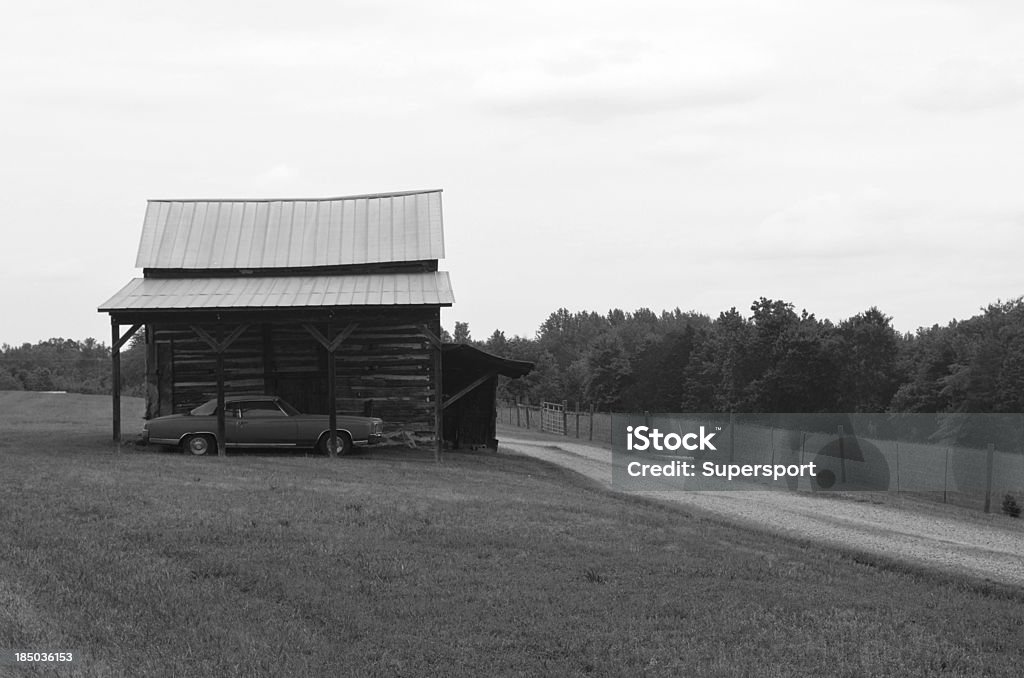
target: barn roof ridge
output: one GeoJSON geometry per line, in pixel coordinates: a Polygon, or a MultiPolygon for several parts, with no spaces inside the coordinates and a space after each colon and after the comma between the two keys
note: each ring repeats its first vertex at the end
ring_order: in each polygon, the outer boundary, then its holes
{"type": "Polygon", "coordinates": [[[344,196],[309,198],[157,198],[147,199],[147,203],[247,203],[292,202],[325,202],[364,199],[376,199],[394,197],[400,197],[433,193],[441,193],[444,189],[420,189],[413,190],[350,195],[344,196]]]}

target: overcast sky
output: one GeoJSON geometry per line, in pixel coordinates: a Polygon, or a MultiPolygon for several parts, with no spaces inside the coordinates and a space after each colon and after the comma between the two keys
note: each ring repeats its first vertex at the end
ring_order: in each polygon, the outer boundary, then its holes
{"type": "Polygon", "coordinates": [[[476,339],[498,329],[531,337],[552,310],[693,309],[713,315],[734,305],[745,313],[759,296],[781,299],[836,321],[877,305],[904,331],[973,315],[986,303],[1024,295],[1024,4],[991,0],[611,2],[235,2],[20,2],[6,7],[0,30],[0,172],[0,343],[94,336],[109,342],[109,319],[95,309],[140,272],[133,268],[147,198],[320,197],[442,187],[447,259],[457,300],[442,322],[467,321],[476,339]]]}

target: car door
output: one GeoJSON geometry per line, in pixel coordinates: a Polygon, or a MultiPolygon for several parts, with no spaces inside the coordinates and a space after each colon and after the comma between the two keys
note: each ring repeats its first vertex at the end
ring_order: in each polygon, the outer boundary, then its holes
{"type": "Polygon", "coordinates": [[[254,446],[252,447],[294,445],[296,441],[296,425],[294,420],[273,401],[262,400],[258,401],[243,401],[239,403],[239,417],[236,421],[237,441],[238,446],[254,446]]]}

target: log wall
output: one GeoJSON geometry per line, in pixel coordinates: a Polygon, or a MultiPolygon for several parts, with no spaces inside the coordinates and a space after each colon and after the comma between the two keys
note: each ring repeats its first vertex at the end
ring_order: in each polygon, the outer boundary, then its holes
{"type": "MultiPolygon", "coordinates": [[[[330,333],[327,321],[311,322],[329,340],[354,322],[357,326],[336,351],[336,409],[339,414],[363,415],[369,411],[385,420],[385,432],[406,431],[434,436],[435,432],[435,411],[439,382],[432,358],[436,350],[421,327],[426,326],[434,335],[440,335],[440,320],[437,308],[399,309],[387,312],[336,312],[330,322],[330,333]]],[[[277,394],[304,412],[327,413],[327,351],[298,321],[278,319],[268,314],[266,321],[246,321],[249,326],[224,352],[225,390],[227,395],[277,394]]],[[[227,337],[240,323],[225,317],[219,333],[217,324],[180,322],[153,323],[147,328],[156,344],[148,368],[150,384],[147,410],[151,415],[184,412],[216,396],[216,353],[190,327],[197,324],[215,339],[227,337]]]]}

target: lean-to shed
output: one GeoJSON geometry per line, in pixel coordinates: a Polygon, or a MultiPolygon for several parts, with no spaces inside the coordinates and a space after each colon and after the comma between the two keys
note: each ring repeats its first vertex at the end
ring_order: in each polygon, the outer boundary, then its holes
{"type": "MultiPolygon", "coordinates": [[[[444,247],[440,189],[319,199],[245,200],[149,200],[135,266],[143,272],[98,308],[111,316],[114,372],[118,373],[118,350],[138,328],[145,328],[147,359],[146,418],[180,412],[223,394],[277,394],[305,412],[379,415],[388,429],[438,439],[442,430],[440,308],[454,303],[449,274],[437,269],[444,247]]],[[[118,379],[114,379],[114,437],[120,438],[118,379]]]]}

